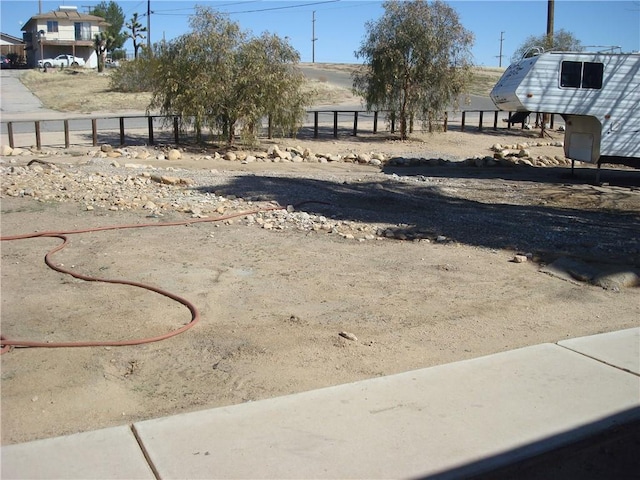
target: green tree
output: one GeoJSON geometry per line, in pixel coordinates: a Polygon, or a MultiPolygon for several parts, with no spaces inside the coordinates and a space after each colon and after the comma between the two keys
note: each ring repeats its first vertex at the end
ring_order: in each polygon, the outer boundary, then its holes
{"type": "Polygon", "coordinates": [[[378,21],[365,23],[367,32],[359,50],[355,52],[356,57],[364,60],[364,68],[353,75],[353,90],[364,97],[367,110],[388,110],[390,118],[399,120],[401,139],[407,139],[409,127],[416,117],[431,129],[434,122],[440,119],[449,106],[464,92],[469,82],[471,69],[471,56],[470,49],[473,44],[473,35],[462,26],[456,11],[442,1],[413,0],[409,1],[387,1],[383,4],[384,14],[378,21]]]}
{"type": "Polygon", "coordinates": [[[512,63],[519,61],[524,57],[542,49],[545,51],[553,50],[558,51],[583,51],[584,48],[579,40],[571,33],[563,29],[561,29],[553,33],[552,39],[545,34],[539,35],[532,35],[528,37],[514,53],[511,58],[512,63]]]}
{"type": "Polygon", "coordinates": [[[138,14],[139,13],[135,12],[129,22],[125,25],[129,31],[126,35],[126,38],[132,39],[134,50],[134,58],[137,59],[138,57],[138,53],[143,41],[146,39],[145,32],[147,32],[147,28],[142,26],[138,18],[138,14]]]}
{"type": "Polygon", "coordinates": [[[204,127],[220,132],[230,145],[234,142],[236,131],[240,128],[246,139],[255,139],[256,128],[264,116],[271,115],[273,126],[288,131],[294,131],[300,126],[305,112],[306,98],[300,87],[305,83],[304,76],[297,67],[299,55],[287,41],[267,32],[258,38],[240,30],[240,26],[218,12],[206,7],[197,7],[196,14],[189,19],[192,32],[171,41],[157,44],[154,53],[157,67],[154,71],[153,82],[154,88],[151,108],[159,108],[163,114],[179,114],[187,125],[192,125],[199,133],[204,127]]]}
{"type": "Polygon", "coordinates": [[[126,35],[121,32],[124,24],[125,17],[122,8],[115,2],[112,0],[108,2],[102,1],[88,12],[92,15],[99,16],[105,19],[110,25],[106,31],[108,36],[113,39],[109,51],[116,49],[122,48],[127,38],[126,35]]]}
{"type": "Polygon", "coordinates": [[[106,61],[106,56],[107,52],[113,49],[114,38],[110,36],[105,32],[100,32],[94,36],[94,48],[96,52],[98,61],[98,72],[103,72],[106,61]]]}

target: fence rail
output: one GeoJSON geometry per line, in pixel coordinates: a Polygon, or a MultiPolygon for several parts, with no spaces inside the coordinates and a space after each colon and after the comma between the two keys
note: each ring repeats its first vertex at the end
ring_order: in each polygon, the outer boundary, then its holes
{"type": "MultiPolygon", "coordinates": [[[[61,119],[33,120],[24,120],[1,122],[0,129],[3,137],[7,138],[9,147],[23,146],[26,137],[28,147],[34,144],[27,139],[35,139],[35,147],[40,150],[43,145],[52,146],[64,145],[66,149],[73,145],[80,145],[118,142],[125,146],[127,138],[141,140],[146,139],[147,144],[153,145],[159,137],[176,144],[185,143],[189,137],[189,133],[181,129],[180,116],[140,115],[131,116],[84,117],[61,119]],[[20,146],[16,140],[18,136],[22,141],[20,146]],[[62,135],[64,143],[59,142],[62,135]]],[[[308,110],[305,123],[299,132],[317,138],[324,136],[332,136],[337,139],[341,134],[355,136],[361,133],[379,134],[380,115],[387,113],[376,111],[372,112],[353,110],[308,110]]],[[[510,112],[472,110],[466,110],[453,115],[445,113],[442,125],[444,132],[456,127],[463,132],[472,127],[480,131],[489,128],[496,130],[500,128],[510,129],[513,125],[507,121],[506,127],[499,127],[500,114],[506,116],[505,121],[510,117],[510,112]],[[490,126],[485,124],[485,114],[494,115],[490,126]],[[477,121],[477,126],[469,127],[470,116],[477,121]]],[[[266,129],[261,132],[261,136],[273,137],[273,129],[269,118],[266,129]]],[[[395,134],[396,128],[394,120],[388,120],[388,131],[395,134]]],[[[555,118],[551,114],[551,129],[555,118]]],[[[524,119],[521,125],[524,129],[524,119]]]]}

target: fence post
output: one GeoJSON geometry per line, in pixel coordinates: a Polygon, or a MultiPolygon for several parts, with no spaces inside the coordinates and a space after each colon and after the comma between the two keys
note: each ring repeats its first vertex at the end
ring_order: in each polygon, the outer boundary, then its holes
{"type": "Polygon", "coordinates": [[[268,139],[272,139],[273,138],[273,134],[272,119],[271,115],[269,113],[268,120],[268,139]]]}
{"type": "Polygon", "coordinates": [[[391,125],[390,129],[392,134],[395,133],[395,116],[392,116],[391,121],[391,125]]]}
{"type": "Polygon", "coordinates": [[[37,150],[41,150],[41,136],[40,125],[40,121],[35,121],[35,128],[36,142],[36,146],[37,150]]]}
{"type": "Polygon", "coordinates": [[[9,146],[12,148],[16,148],[14,147],[13,128],[13,124],[12,122],[8,122],[7,126],[7,130],[9,139],[9,146]]]}
{"type": "Polygon", "coordinates": [[[483,111],[480,111],[479,114],[479,131],[482,131],[483,129],[483,111]]]}
{"type": "Polygon", "coordinates": [[[497,130],[498,121],[498,117],[499,113],[500,112],[496,111],[494,113],[494,119],[493,130],[497,130]]]}
{"type": "Polygon", "coordinates": [[[93,118],[91,119],[92,127],[92,142],[93,146],[97,146],[97,119],[93,118]]]}
{"type": "Polygon", "coordinates": [[[334,138],[337,138],[338,136],[338,111],[334,111],[334,130],[333,134],[334,138]]]}
{"type": "Polygon", "coordinates": [[[461,123],[461,132],[463,132],[465,131],[465,127],[466,111],[464,111],[462,112],[461,123]]]}
{"type": "Polygon", "coordinates": [[[174,116],[173,122],[174,134],[174,140],[176,145],[180,144],[179,143],[179,118],[178,116],[174,116]]]}
{"type": "Polygon", "coordinates": [[[148,116],[148,135],[149,145],[153,145],[154,143],[153,121],[153,116],[148,116]]]}
{"type": "Polygon", "coordinates": [[[376,111],[374,112],[374,116],[373,133],[375,134],[377,133],[378,121],[378,111],[376,111]]]}
{"type": "Polygon", "coordinates": [[[69,124],[69,123],[67,119],[63,120],[64,130],[65,148],[69,149],[70,145],[69,124]]]}
{"type": "Polygon", "coordinates": [[[445,111],[444,114],[443,128],[444,132],[447,132],[448,130],[448,112],[445,111]]]}
{"type": "Polygon", "coordinates": [[[314,111],[314,138],[318,138],[319,134],[318,133],[318,121],[319,115],[318,111],[314,111]]]}
{"type": "Polygon", "coordinates": [[[120,146],[122,146],[125,144],[125,140],[124,121],[124,117],[119,117],[120,137],[120,146]]]}
{"type": "Polygon", "coordinates": [[[358,111],[354,111],[354,119],[353,132],[353,136],[357,136],[358,118],[358,111]]]}

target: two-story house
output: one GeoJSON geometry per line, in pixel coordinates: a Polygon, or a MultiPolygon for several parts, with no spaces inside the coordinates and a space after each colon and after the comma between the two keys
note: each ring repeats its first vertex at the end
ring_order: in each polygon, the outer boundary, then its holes
{"type": "Polygon", "coordinates": [[[110,25],[101,17],[79,13],[76,6],[60,6],[57,10],[32,16],[22,27],[28,66],[35,67],[40,59],[56,57],[61,54],[70,54],[84,59],[86,67],[97,67],[97,57],[94,47],[94,36],[105,30],[110,25]]]}

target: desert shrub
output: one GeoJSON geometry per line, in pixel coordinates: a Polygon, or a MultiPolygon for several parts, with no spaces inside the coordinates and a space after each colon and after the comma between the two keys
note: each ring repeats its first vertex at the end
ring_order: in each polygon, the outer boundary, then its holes
{"type": "Polygon", "coordinates": [[[120,92],[148,92],[153,90],[153,72],[156,62],[154,59],[147,56],[141,55],[138,59],[129,61],[122,61],[119,67],[112,72],[111,77],[110,86],[112,90],[120,92]]]}
{"type": "Polygon", "coordinates": [[[112,60],[125,60],[126,58],[126,50],[122,49],[116,49],[111,52],[111,56],[112,60]]]}

